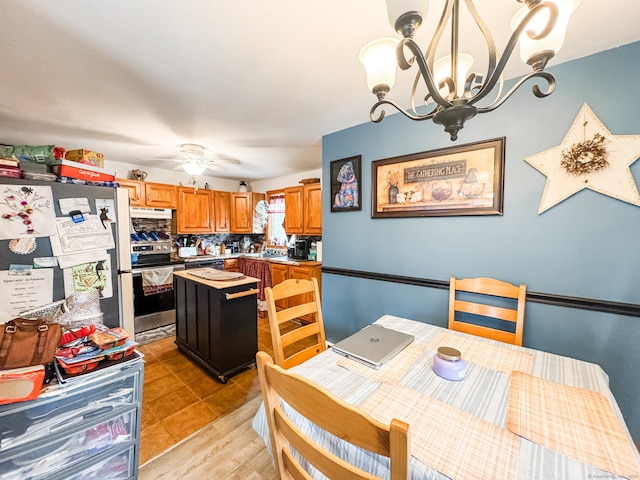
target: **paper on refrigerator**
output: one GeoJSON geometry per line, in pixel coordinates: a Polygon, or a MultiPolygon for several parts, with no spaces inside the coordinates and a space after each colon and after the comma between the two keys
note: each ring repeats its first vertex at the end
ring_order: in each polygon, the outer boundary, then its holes
{"type": "Polygon", "coordinates": [[[56,219],[56,231],[58,232],[50,237],[52,250],[53,254],[58,257],[67,255],[96,250],[102,251],[115,248],[115,243],[111,227],[108,223],[105,228],[97,215],[84,215],[85,220],[76,224],[69,217],[61,217],[56,219]]]}
{"type": "Polygon", "coordinates": [[[10,320],[19,316],[20,312],[33,309],[37,307],[51,303],[53,298],[53,269],[30,269],[28,270],[0,271],[0,323],[5,323],[10,320]]]}

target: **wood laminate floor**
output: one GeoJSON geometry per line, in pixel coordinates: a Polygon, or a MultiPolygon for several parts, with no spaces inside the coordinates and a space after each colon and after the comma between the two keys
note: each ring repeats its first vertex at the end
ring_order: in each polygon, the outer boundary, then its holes
{"type": "MultiPolygon", "coordinates": [[[[143,346],[138,349],[145,355],[144,378],[141,427],[140,465],[142,466],[166,452],[174,446],[218,419],[255,400],[259,406],[261,392],[256,368],[250,368],[232,376],[226,384],[221,383],[180,352],[174,342],[176,337],[169,337],[143,346]]],[[[258,348],[273,355],[268,318],[258,318],[258,348]]],[[[236,478],[223,476],[217,477],[187,477],[178,475],[171,478],[236,478]]],[[[268,454],[262,443],[262,449],[268,458],[268,454]]],[[[246,478],[264,478],[262,477],[242,477],[246,478]]],[[[262,442],[254,433],[256,439],[262,442]]]]}

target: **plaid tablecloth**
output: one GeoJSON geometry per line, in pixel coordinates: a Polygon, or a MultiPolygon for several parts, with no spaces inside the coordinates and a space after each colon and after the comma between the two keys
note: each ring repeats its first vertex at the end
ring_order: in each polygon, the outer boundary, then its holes
{"type": "MultiPolygon", "coordinates": [[[[432,371],[432,360],[440,341],[450,341],[449,330],[424,323],[387,315],[375,321],[381,325],[415,335],[415,344],[424,350],[411,365],[397,359],[401,375],[381,374],[374,371],[361,371],[353,365],[344,365],[344,358],[329,349],[292,370],[326,388],[349,403],[367,410],[382,402],[392,402],[386,408],[390,413],[403,404],[407,405],[413,450],[411,478],[415,480],[458,478],[492,478],[481,474],[492,469],[481,467],[477,475],[470,473],[474,462],[483,462],[483,454],[489,445],[508,445],[501,451],[507,457],[505,475],[496,478],[563,480],[569,479],[612,478],[616,475],[512,433],[506,428],[512,365],[518,365],[534,377],[567,386],[599,392],[608,402],[622,432],[623,441],[630,446],[632,459],[640,464],[640,456],[634,446],[617,403],[608,386],[608,377],[598,365],[527,348],[513,346],[456,332],[456,336],[468,337],[470,343],[462,344],[462,354],[467,363],[465,380],[454,382],[439,377],[432,371]],[[457,453],[451,450],[450,443],[465,437],[457,434],[467,427],[476,440],[463,446],[461,450],[472,449],[478,455],[463,467],[456,469],[455,460],[457,453]],[[481,359],[483,350],[508,360],[509,365],[493,365],[481,359]],[[415,450],[415,442],[428,440],[433,452],[415,450]],[[436,437],[429,439],[429,428],[437,428],[440,436],[449,435],[439,444],[436,437]],[[467,353],[471,346],[479,353],[475,364],[467,353]],[[509,436],[516,444],[515,454],[511,440],[501,443],[509,436]],[[451,424],[451,433],[447,433],[446,424],[451,424]],[[393,396],[394,384],[399,396],[393,396]],[[447,458],[454,460],[447,466],[447,458]],[[462,425],[470,419],[472,424],[462,425]]],[[[287,414],[322,446],[378,476],[388,479],[388,460],[350,446],[305,421],[298,414],[287,407],[287,414]]],[[[268,430],[263,407],[254,418],[253,426],[270,449],[268,430]]],[[[321,474],[311,469],[312,478],[323,478],[321,474]]],[[[631,472],[619,474],[632,476],[636,471],[631,472]]],[[[488,455],[484,455],[487,462],[492,461],[488,455]]]]}

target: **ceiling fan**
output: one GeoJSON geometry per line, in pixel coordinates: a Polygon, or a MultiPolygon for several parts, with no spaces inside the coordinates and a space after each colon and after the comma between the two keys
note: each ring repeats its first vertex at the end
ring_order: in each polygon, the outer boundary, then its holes
{"type": "Polygon", "coordinates": [[[225,170],[219,163],[236,164],[240,164],[240,161],[236,159],[217,158],[209,155],[205,147],[197,144],[187,143],[180,146],[180,156],[174,160],[181,164],[173,170],[182,169],[190,175],[201,175],[206,169],[221,170],[225,170]]]}

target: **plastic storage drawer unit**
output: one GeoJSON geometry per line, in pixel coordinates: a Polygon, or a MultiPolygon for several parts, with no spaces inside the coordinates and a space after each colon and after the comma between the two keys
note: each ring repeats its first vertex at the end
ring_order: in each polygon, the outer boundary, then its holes
{"type": "Polygon", "coordinates": [[[110,472],[108,478],[137,479],[143,366],[142,358],[136,354],[134,359],[74,378],[63,385],[58,385],[43,392],[37,400],[0,406],[0,480],[19,479],[47,479],[86,478],[99,478],[86,475],[98,465],[107,466],[101,472],[110,472]],[[113,470],[121,470],[121,474],[112,476],[113,470]]]}

